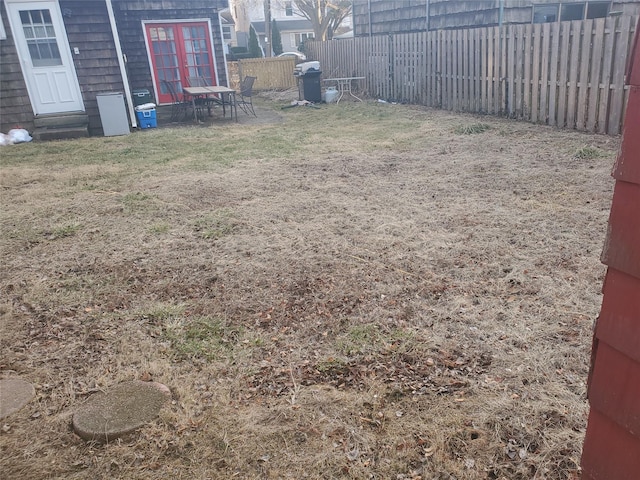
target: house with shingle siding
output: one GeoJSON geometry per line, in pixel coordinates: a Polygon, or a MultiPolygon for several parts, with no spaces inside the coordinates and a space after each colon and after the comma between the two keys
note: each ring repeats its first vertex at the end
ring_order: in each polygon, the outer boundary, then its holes
{"type": "Polygon", "coordinates": [[[543,23],[606,17],[610,15],[640,15],[640,0],[402,0],[353,0],[353,22],[355,36],[364,36],[403,33],[434,30],[485,27],[514,24],[543,23]]]}
{"type": "Polygon", "coordinates": [[[17,126],[33,131],[74,125],[87,134],[98,135],[103,131],[95,95],[107,92],[123,92],[131,126],[136,127],[132,91],[136,89],[148,89],[155,104],[171,103],[171,98],[162,81],[171,82],[180,92],[188,76],[204,76],[214,85],[227,85],[226,65],[219,13],[228,6],[225,0],[66,0],[1,0],[0,6],[0,131],[5,132],[17,126]]]}

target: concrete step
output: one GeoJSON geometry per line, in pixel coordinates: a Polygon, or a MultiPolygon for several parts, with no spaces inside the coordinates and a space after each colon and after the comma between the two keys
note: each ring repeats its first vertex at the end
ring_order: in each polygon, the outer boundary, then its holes
{"type": "Polygon", "coordinates": [[[53,127],[55,128],[81,126],[88,125],[89,121],[88,115],[82,112],[72,112],[74,113],[62,114],[57,114],[38,116],[34,118],[34,125],[36,129],[41,128],[49,128],[53,127]]]}
{"type": "Polygon", "coordinates": [[[32,135],[35,140],[43,141],[52,140],[73,139],[76,138],[84,138],[89,137],[88,125],[82,126],[70,126],[54,128],[56,127],[43,127],[35,129],[32,135]]]}

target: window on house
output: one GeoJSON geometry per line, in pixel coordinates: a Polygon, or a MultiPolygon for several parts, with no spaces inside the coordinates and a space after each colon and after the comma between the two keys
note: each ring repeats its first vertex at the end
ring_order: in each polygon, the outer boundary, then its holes
{"type": "Polygon", "coordinates": [[[293,16],[293,13],[292,2],[285,2],[285,15],[288,16],[293,16]]]}
{"type": "Polygon", "coordinates": [[[223,38],[224,40],[231,41],[232,39],[232,37],[231,26],[223,26],[222,28],[223,38]]]}
{"type": "Polygon", "coordinates": [[[611,3],[612,2],[589,2],[587,5],[587,12],[586,17],[587,19],[602,18],[607,17],[611,3]]]}
{"type": "Polygon", "coordinates": [[[20,17],[22,26],[29,50],[33,66],[38,67],[62,65],[61,55],[58,46],[55,32],[49,9],[41,10],[26,10],[20,11],[20,17]]]}
{"type": "Polygon", "coordinates": [[[572,3],[570,4],[561,4],[561,10],[560,21],[564,21],[581,20],[584,18],[585,3],[572,3]]]}
{"type": "Polygon", "coordinates": [[[538,4],[533,6],[533,23],[543,23],[559,21],[567,21],[608,17],[612,1],[594,1],[572,2],[567,1],[554,4],[538,4]]]}
{"type": "Polygon", "coordinates": [[[533,5],[533,23],[545,23],[554,22],[558,20],[558,13],[559,5],[533,5]]]}
{"type": "Polygon", "coordinates": [[[308,39],[313,39],[313,33],[306,32],[304,33],[297,33],[293,34],[294,36],[294,41],[296,46],[300,46],[300,44],[305,42],[308,39]]]}

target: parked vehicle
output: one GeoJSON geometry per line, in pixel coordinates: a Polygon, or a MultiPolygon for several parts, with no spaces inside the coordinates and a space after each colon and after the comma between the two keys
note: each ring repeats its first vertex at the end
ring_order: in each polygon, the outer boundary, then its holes
{"type": "Polygon", "coordinates": [[[306,59],[306,55],[302,54],[304,53],[291,51],[289,52],[284,52],[278,55],[278,57],[295,57],[297,62],[305,61],[306,59]]]}

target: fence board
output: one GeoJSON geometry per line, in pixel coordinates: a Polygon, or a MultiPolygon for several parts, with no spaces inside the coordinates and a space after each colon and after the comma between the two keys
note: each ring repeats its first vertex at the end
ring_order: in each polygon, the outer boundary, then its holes
{"type": "Polygon", "coordinates": [[[456,85],[455,89],[454,100],[455,110],[459,111],[463,109],[463,100],[464,96],[463,85],[463,63],[462,42],[463,44],[462,36],[463,30],[455,30],[455,44],[454,55],[455,53],[454,65],[456,85]]]}
{"type": "Polygon", "coordinates": [[[489,82],[488,78],[489,74],[488,59],[488,36],[489,28],[482,28],[481,41],[481,64],[482,86],[482,102],[481,111],[485,113],[489,113],[489,82]]]}
{"type": "Polygon", "coordinates": [[[454,30],[454,48],[452,53],[454,57],[453,61],[454,65],[454,76],[455,80],[454,85],[454,100],[453,100],[456,112],[462,110],[463,88],[463,65],[462,42],[462,30],[454,30]]]}
{"type": "Polygon", "coordinates": [[[626,60],[629,48],[629,41],[631,29],[630,17],[626,16],[621,18],[620,31],[616,33],[615,47],[616,57],[614,63],[612,88],[613,88],[611,103],[610,113],[607,132],[613,135],[620,133],[620,128],[623,106],[623,102],[625,94],[624,89],[624,74],[626,66],[626,60]]]}
{"type": "Polygon", "coordinates": [[[508,31],[507,42],[507,65],[506,80],[507,84],[506,87],[507,97],[506,104],[509,117],[515,117],[515,111],[516,85],[517,84],[516,75],[516,49],[517,45],[516,30],[512,24],[507,30],[508,31]]]}
{"type": "Polygon", "coordinates": [[[590,66],[590,57],[592,41],[593,27],[593,20],[586,20],[582,25],[581,57],[580,60],[580,72],[578,82],[578,98],[577,105],[576,128],[583,131],[586,127],[586,112],[588,93],[588,79],[590,66]]]}
{"type": "MultiPolygon", "coordinates": [[[[541,24],[509,25],[505,27],[484,27],[476,29],[445,30],[366,37],[328,42],[307,42],[308,58],[320,61],[324,76],[362,76],[366,78],[361,87],[369,96],[420,104],[452,110],[499,114],[530,121],[589,131],[616,134],[620,131],[628,92],[624,85],[624,72],[638,17],[622,16],[594,20],[541,24]]],[[[290,65],[282,71],[282,79],[294,83],[290,65]]],[[[269,73],[258,74],[265,81],[271,81],[269,73]]],[[[243,73],[248,75],[247,66],[243,64],[243,73]]]]}
{"type": "Polygon", "coordinates": [[[502,86],[501,77],[501,29],[495,27],[493,28],[494,46],[495,51],[493,64],[494,68],[493,75],[494,107],[493,111],[496,115],[501,113],[501,84],[502,86]]]}
{"type": "Polygon", "coordinates": [[[604,44],[604,31],[605,19],[598,19],[594,21],[595,31],[591,52],[590,88],[588,103],[588,109],[586,125],[586,130],[591,132],[596,131],[598,110],[598,102],[600,90],[600,85],[601,67],[604,44]]]}
{"type": "Polygon", "coordinates": [[[560,23],[554,23],[551,28],[551,50],[550,55],[549,80],[549,99],[548,124],[553,126],[557,125],[556,112],[556,107],[558,87],[558,68],[560,45],[560,23]]]}
{"type": "Polygon", "coordinates": [[[403,85],[402,81],[404,54],[401,44],[403,38],[402,34],[392,37],[393,47],[393,53],[392,60],[394,61],[393,78],[393,89],[392,98],[397,101],[403,101],[403,85]]]}
{"type": "Polygon", "coordinates": [[[500,40],[500,71],[498,76],[500,85],[499,84],[500,97],[499,114],[506,114],[507,112],[506,106],[507,100],[506,90],[507,88],[506,78],[508,74],[507,71],[507,52],[508,50],[507,45],[508,27],[504,29],[498,28],[500,40]]]}
{"type": "Polygon", "coordinates": [[[487,100],[488,104],[487,113],[497,113],[495,107],[494,98],[495,80],[494,82],[495,58],[495,35],[496,29],[492,27],[487,30],[488,35],[486,48],[487,50],[487,70],[488,92],[487,100]]]}
{"type": "Polygon", "coordinates": [[[436,101],[438,102],[439,108],[446,108],[444,104],[445,92],[445,80],[444,71],[445,67],[444,56],[444,32],[440,31],[435,32],[437,47],[437,53],[438,51],[437,60],[437,90],[436,101]]]}
{"type": "Polygon", "coordinates": [[[607,133],[607,123],[609,111],[610,86],[612,67],[614,59],[614,46],[616,23],[616,19],[611,17],[606,19],[605,28],[605,41],[603,60],[601,83],[600,88],[600,95],[598,121],[598,133],[607,133]]]}
{"type": "Polygon", "coordinates": [[[439,98],[438,93],[438,70],[437,49],[436,36],[435,32],[427,32],[428,48],[429,79],[429,99],[427,105],[434,107],[440,106],[436,99],[439,98]]]}
{"type": "Polygon", "coordinates": [[[471,56],[469,50],[469,30],[465,28],[462,32],[462,49],[460,53],[462,57],[462,111],[470,111],[469,104],[470,95],[469,86],[469,80],[470,76],[469,71],[469,64],[471,56]]]}
{"type": "Polygon", "coordinates": [[[453,77],[453,55],[452,51],[453,47],[453,31],[448,31],[445,35],[445,76],[446,80],[445,84],[446,86],[446,108],[450,110],[453,109],[453,90],[454,86],[453,77]]]}
{"type": "Polygon", "coordinates": [[[531,116],[531,121],[535,123],[538,121],[540,88],[540,58],[541,54],[540,50],[542,25],[536,24],[534,27],[532,36],[533,46],[532,69],[532,73],[531,80],[526,80],[532,83],[531,116]]]}
{"type": "Polygon", "coordinates": [[[577,94],[577,82],[579,69],[580,51],[580,33],[582,22],[578,21],[572,21],[571,24],[570,51],[570,57],[569,78],[568,91],[567,112],[566,123],[568,128],[572,129],[576,129],[576,116],[577,94]]]}
{"type": "Polygon", "coordinates": [[[524,39],[524,59],[525,63],[524,68],[523,91],[523,118],[529,119],[531,115],[531,91],[532,87],[531,82],[531,69],[533,46],[533,25],[529,24],[525,26],[524,39]]]}
{"type": "Polygon", "coordinates": [[[569,79],[569,60],[570,42],[571,36],[570,31],[571,27],[570,23],[561,23],[561,40],[560,63],[560,69],[558,81],[558,113],[557,126],[562,127],[566,126],[567,108],[567,87],[569,79]]]}
{"type": "Polygon", "coordinates": [[[521,29],[514,29],[515,39],[514,37],[515,51],[514,60],[515,64],[514,77],[515,81],[514,102],[514,118],[522,119],[522,110],[523,82],[524,54],[524,31],[521,29]]]}
{"type": "Polygon", "coordinates": [[[548,77],[549,73],[549,63],[550,57],[549,53],[550,43],[550,23],[544,23],[542,30],[542,38],[540,74],[540,103],[538,117],[539,122],[548,123],[548,101],[549,81],[548,77]]]}
{"type": "Polygon", "coordinates": [[[474,58],[475,62],[474,73],[475,79],[474,102],[472,109],[476,112],[482,111],[481,96],[482,95],[481,88],[481,56],[479,52],[481,48],[481,29],[472,29],[474,40],[473,50],[475,53],[474,58]]]}

